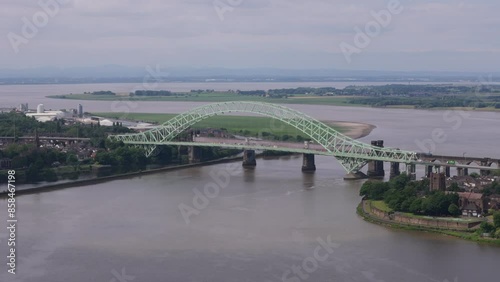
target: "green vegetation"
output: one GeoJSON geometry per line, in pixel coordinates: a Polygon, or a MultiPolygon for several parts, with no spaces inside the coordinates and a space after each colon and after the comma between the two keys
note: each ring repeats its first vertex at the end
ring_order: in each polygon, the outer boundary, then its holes
{"type": "Polygon", "coordinates": [[[420,215],[441,216],[455,216],[459,214],[458,205],[459,196],[455,193],[447,194],[441,191],[429,191],[429,185],[428,180],[416,181],[410,181],[410,179],[405,173],[392,179],[388,182],[372,181],[368,181],[363,184],[359,194],[367,199],[376,201],[382,199],[389,209],[401,212],[407,212],[420,215]]]}
{"type": "Polygon", "coordinates": [[[342,91],[342,95],[361,97],[358,99],[351,99],[348,103],[368,105],[377,107],[400,106],[411,106],[417,108],[459,108],[463,107],[468,108],[483,108],[496,109],[500,108],[500,87],[493,85],[467,86],[446,85],[398,85],[368,86],[352,86],[348,87],[342,91]]]}
{"type": "Polygon", "coordinates": [[[102,95],[105,91],[99,91],[100,95],[75,94],[48,96],[52,98],[99,100],[163,101],[193,101],[214,102],[237,101],[257,101],[273,103],[304,104],[346,105],[384,107],[421,108],[459,108],[493,110],[500,109],[500,86],[492,85],[470,86],[446,85],[413,85],[393,84],[380,86],[349,86],[343,89],[339,89],[331,87],[314,88],[304,87],[284,89],[233,91],[217,92],[213,90],[193,90],[189,92],[175,93],[165,90],[140,90],[133,93],[102,95]]]}
{"type": "Polygon", "coordinates": [[[387,212],[392,212],[393,210],[387,206],[387,204],[383,201],[373,201],[371,202],[374,207],[382,211],[387,212]]]}
{"type": "MultiPolygon", "coordinates": [[[[25,178],[26,182],[50,181],[49,182],[57,181],[58,177],[53,168],[53,164],[56,162],[63,164],[65,163],[69,153],[64,153],[54,149],[37,149],[34,144],[24,145],[13,144],[8,146],[4,150],[0,150],[0,158],[7,158],[11,159],[12,164],[11,168],[16,170],[23,169],[21,174],[18,173],[18,178],[25,178]]],[[[0,171],[0,177],[1,181],[7,181],[8,176],[7,171],[0,171]]]]}
{"type": "Polygon", "coordinates": [[[498,211],[493,214],[493,221],[494,225],[496,228],[500,228],[500,211],[498,211]]]}
{"type": "MultiPolygon", "coordinates": [[[[392,179],[388,182],[374,181],[368,181],[363,184],[360,190],[360,194],[366,200],[368,200],[371,206],[387,213],[398,212],[408,217],[423,218],[429,218],[430,215],[435,220],[455,221],[456,220],[464,221],[475,220],[475,219],[452,218],[461,214],[458,204],[459,196],[455,193],[445,193],[441,191],[429,191],[429,185],[428,180],[416,181],[410,181],[409,177],[403,174],[392,179]]],[[[500,211],[493,212],[492,223],[485,221],[474,231],[449,233],[453,231],[439,232],[459,237],[476,241],[498,241],[493,238],[500,239],[500,211]],[[489,234],[483,239],[484,234],[489,234]]],[[[395,223],[394,226],[413,229],[424,230],[432,230],[432,227],[411,226],[409,227],[400,223],[395,223]]],[[[364,216],[381,223],[386,224],[383,220],[373,218],[373,215],[367,215],[362,212],[364,216]]],[[[497,187],[498,183],[494,182],[492,186],[497,187]]]]}
{"type": "MultiPolygon", "coordinates": [[[[96,151],[96,159],[88,158],[89,151],[78,158],[80,151],[79,146],[70,146],[58,148],[53,144],[47,144],[43,147],[38,147],[34,142],[29,144],[14,143],[4,146],[0,151],[0,159],[5,158],[10,160],[10,169],[15,169],[18,183],[35,183],[43,181],[52,182],[62,179],[69,179],[76,180],[82,172],[90,172],[90,166],[110,165],[111,169],[108,174],[131,172],[145,169],[147,165],[154,164],[162,165],[177,164],[183,161],[176,147],[160,146],[157,154],[150,158],[146,158],[142,149],[126,146],[122,143],[113,142],[106,138],[110,134],[129,133],[133,132],[117,123],[109,127],[97,125],[67,124],[62,120],[58,120],[41,123],[32,118],[27,117],[22,114],[12,112],[0,114],[0,136],[9,137],[35,136],[37,132],[42,136],[76,137],[85,138],[90,138],[90,149],[96,151]]],[[[203,160],[211,160],[236,154],[238,150],[226,150],[214,148],[201,148],[203,160]]],[[[7,170],[2,170],[0,174],[0,181],[7,181],[7,170]]],[[[20,139],[14,139],[17,143],[20,139]]]]}
{"type": "MultiPolygon", "coordinates": [[[[380,219],[369,214],[364,212],[361,203],[357,208],[357,214],[363,217],[366,221],[402,230],[431,232],[445,235],[467,240],[476,242],[483,243],[491,244],[500,246],[500,240],[490,238],[486,238],[482,237],[479,231],[475,232],[471,231],[455,231],[443,229],[428,227],[409,225],[398,223],[389,223],[380,219]]],[[[499,234],[494,238],[500,238],[500,233],[498,229],[495,234],[499,234]]]]}
{"type": "Polygon", "coordinates": [[[106,95],[111,96],[109,95],[113,96],[117,94],[111,91],[95,91],[91,93],[89,92],[84,94],[97,95],[106,95]]]}
{"type": "Polygon", "coordinates": [[[172,92],[164,90],[157,91],[147,90],[137,90],[133,93],[131,93],[128,95],[132,97],[135,96],[171,96],[172,94],[172,92]]]}
{"type": "Polygon", "coordinates": [[[495,194],[500,194],[500,184],[497,180],[490,185],[486,186],[483,190],[483,195],[488,196],[495,194]]]}
{"type": "MultiPolygon", "coordinates": [[[[300,142],[309,139],[304,134],[293,127],[275,119],[265,117],[243,116],[231,116],[229,119],[228,116],[215,116],[202,121],[193,126],[194,129],[209,128],[221,128],[226,129],[229,133],[239,135],[259,137],[266,139],[270,139],[288,141],[288,140],[300,142]]],[[[138,113],[94,113],[94,115],[108,118],[125,119],[160,124],[174,117],[176,114],[160,114],[138,113]]],[[[345,132],[345,128],[331,126],[336,130],[340,132],[345,132]]]]}
{"type": "Polygon", "coordinates": [[[315,104],[338,105],[349,105],[347,97],[323,97],[307,95],[300,95],[286,96],[289,98],[275,99],[271,97],[264,97],[256,95],[239,95],[234,92],[205,92],[201,93],[193,92],[189,93],[173,93],[169,96],[130,96],[130,94],[112,95],[98,95],[76,94],[54,95],[47,97],[52,98],[64,99],[83,100],[92,100],[113,101],[117,100],[130,101],[158,101],[173,102],[177,101],[190,102],[219,102],[242,101],[249,101],[275,103],[298,104],[315,104]]]}
{"type": "Polygon", "coordinates": [[[483,234],[486,233],[495,238],[500,239],[500,211],[495,211],[493,214],[493,223],[485,222],[482,223],[478,232],[479,234],[483,234]]]}

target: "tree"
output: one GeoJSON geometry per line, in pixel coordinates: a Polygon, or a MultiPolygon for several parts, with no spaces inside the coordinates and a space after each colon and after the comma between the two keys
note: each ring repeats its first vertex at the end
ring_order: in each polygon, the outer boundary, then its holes
{"type": "Polygon", "coordinates": [[[457,183],[455,182],[451,184],[448,189],[449,191],[458,192],[460,191],[460,189],[457,183]]]}
{"type": "Polygon", "coordinates": [[[495,238],[496,238],[500,239],[500,228],[496,230],[495,234],[495,238]]]}
{"type": "Polygon", "coordinates": [[[29,183],[35,183],[39,181],[40,181],[40,169],[34,165],[31,165],[26,171],[26,181],[29,183]]]}
{"type": "Polygon", "coordinates": [[[478,173],[474,172],[469,175],[473,178],[478,178],[480,175],[478,173]]]}
{"type": "Polygon", "coordinates": [[[415,201],[416,197],[411,197],[406,199],[402,202],[400,207],[401,209],[401,211],[406,212],[410,211],[411,204],[415,201]]]}
{"type": "Polygon", "coordinates": [[[366,181],[362,186],[360,190],[360,196],[365,196],[369,199],[374,200],[381,200],[384,198],[384,194],[388,189],[389,191],[389,187],[388,183],[386,183],[378,181],[366,181]]]}
{"type": "Polygon", "coordinates": [[[414,214],[417,214],[421,212],[421,210],[423,199],[421,198],[417,198],[412,202],[410,206],[409,211],[414,214]]]}
{"type": "Polygon", "coordinates": [[[391,188],[401,190],[406,187],[411,178],[404,173],[395,177],[389,181],[389,184],[391,188]]]}
{"type": "Polygon", "coordinates": [[[498,211],[493,214],[493,218],[494,226],[498,229],[500,230],[500,211],[498,211]]]}
{"type": "Polygon", "coordinates": [[[58,180],[58,176],[57,175],[53,169],[46,169],[43,173],[43,179],[48,182],[56,182],[58,180]]]}
{"type": "Polygon", "coordinates": [[[461,212],[459,208],[456,204],[452,203],[448,208],[448,212],[453,216],[457,216],[461,214],[461,212]]]}
{"type": "Polygon", "coordinates": [[[481,223],[480,228],[481,233],[490,233],[494,231],[495,231],[495,227],[491,224],[485,221],[481,223]]]}
{"type": "Polygon", "coordinates": [[[66,161],[67,164],[73,166],[76,171],[76,168],[78,164],[78,159],[76,155],[74,154],[68,154],[66,161]]]}

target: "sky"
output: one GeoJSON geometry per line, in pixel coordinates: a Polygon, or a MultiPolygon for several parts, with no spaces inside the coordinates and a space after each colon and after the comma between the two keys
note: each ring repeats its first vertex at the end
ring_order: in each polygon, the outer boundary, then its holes
{"type": "Polygon", "coordinates": [[[500,64],[500,16],[500,0],[453,1],[403,0],[167,0],[2,0],[0,12],[0,68],[26,68],[50,66],[63,67],[84,67],[106,65],[188,67],[260,68],[373,70],[498,72],[500,64]]]}

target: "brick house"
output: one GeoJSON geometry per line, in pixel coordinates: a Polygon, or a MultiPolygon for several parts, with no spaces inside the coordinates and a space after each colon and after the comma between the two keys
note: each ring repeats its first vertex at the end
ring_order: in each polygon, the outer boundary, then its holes
{"type": "Polygon", "coordinates": [[[460,192],[456,194],[460,195],[459,196],[459,207],[462,212],[462,216],[478,216],[486,212],[488,208],[488,202],[482,193],[464,192],[460,192]]]}

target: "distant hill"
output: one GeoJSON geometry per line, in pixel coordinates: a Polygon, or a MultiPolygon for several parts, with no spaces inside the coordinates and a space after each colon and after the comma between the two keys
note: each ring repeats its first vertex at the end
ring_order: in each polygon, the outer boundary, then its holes
{"type": "Polygon", "coordinates": [[[490,75],[495,79],[492,81],[500,81],[500,73],[492,74],[486,73],[454,72],[407,72],[363,70],[312,69],[302,69],[304,70],[269,68],[243,68],[239,69],[223,68],[195,68],[161,67],[158,71],[157,66],[143,67],[136,67],[113,65],[104,66],[63,68],[53,67],[43,67],[24,69],[0,69],[0,84],[50,83],[95,83],[100,82],[104,83],[119,82],[139,82],[152,73],[161,77],[163,81],[289,81],[400,81],[404,82],[413,81],[470,81],[487,80],[490,75]]]}

